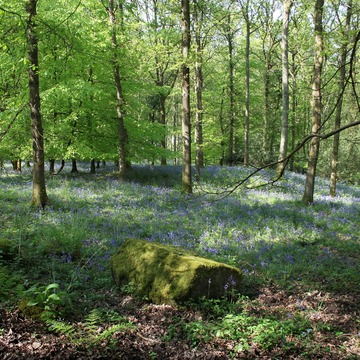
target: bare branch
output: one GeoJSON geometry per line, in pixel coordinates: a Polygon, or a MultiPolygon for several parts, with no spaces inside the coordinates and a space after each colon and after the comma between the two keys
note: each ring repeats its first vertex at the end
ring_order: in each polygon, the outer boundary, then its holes
{"type": "Polygon", "coordinates": [[[328,139],[336,134],[341,132],[352,127],[360,125],[360,120],[358,120],[347,124],[341,127],[326,134],[312,133],[305,137],[284,159],[273,162],[257,168],[244,178],[235,184],[228,188],[222,191],[218,192],[213,192],[207,191],[202,189],[202,191],[208,194],[219,195],[224,198],[230,195],[247,182],[251,178],[257,174],[261,171],[266,169],[271,168],[281,163],[284,163],[281,173],[271,180],[265,182],[259,185],[251,186],[246,189],[251,189],[263,187],[273,185],[281,179],[284,173],[286,167],[291,157],[301,149],[314,137],[318,137],[322,140],[328,139]]]}

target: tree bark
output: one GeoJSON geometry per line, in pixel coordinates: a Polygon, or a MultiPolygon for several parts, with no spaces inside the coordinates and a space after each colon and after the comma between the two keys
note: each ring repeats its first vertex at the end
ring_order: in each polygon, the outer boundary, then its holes
{"type": "Polygon", "coordinates": [[[55,159],[50,159],[49,164],[49,173],[50,175],[54,175],[55,173],[55,159]]]}
{"type": "MultiPolygon", "coordinates": [[[[120,69],[118,53],[119,46],[117,38],[117,30],[116,11],[115,7],[114,0],[109,0],[109,4],[107,9],[111,25],[111,38],[113,49],[113,72],[114,80],[116,91],[116,110],[118,123],[119,157],[119,172],[120,178],[124,178],[126,176],[127,168],[126,154],[127,132],[125,127],[124,118],[124,108],[125,100],[123,94],[120,72],[120,69]]],[[[122,11],[122,4],[120,3],[115,6],[118,6],[118,10],[122,11]]]]}
{"type": "Polygon", "coordinates": [[[33,145],[33,180],[32,201],[32,205],[36,207],[45,207],[48,201],[46,189],[45,174],[44,144],[43,137],[43,131],[40,107],[41,102],[40,99],[39,76],[38,47],[38,40],[36,32],[36,23],[35,19],[37,14],[37,0],[28,0],[26,3],[26,10],[28,14],[27,31],[27,40],[29,67],[28,71],[29,79],[29,96],[30,114],[33,145]]]}
{"type": "MultiPolygon", "coordinates": [[[[249,166],[249,141],[250,119],[250,25],[250,21],[247,13],[246,16],[246,35],[245,58],[245,120],[244,143],[244,166],[249,166]]],[[[248,1],[246,5],[248,12],[248,1]]]]}
{"type": "Polygon", "coordinates": [[[265,63],[264,86],[264,100],[263,131],[262,148],[262,152],[263,156],[262,163],[266,163],[272,156],[272,151],[270,135],[270,121],[269,116],[270,118],[270,69],[271,67],[270,62],[269,55],[265,55],[265,63]]]}
{"type": "Polygon", "coordinates": [[[203,18],[203,13],[202,9],[199,17],[199,11],[197,5],[197,1],[195,0],[194,18],[195,20],[195,32],[196,52],[195,75],[195,82],[196,104],[195,127],[196,161],[195,159],[196,166],[197,178],[200,179],[200,173],[201,169],[204,165],[203,142],[203,103],[202,98],[203,86],[202,57],[202,53],[203,49],[201,39],[201,30],[203,18]]]}
{"type": "Polygon", "coordinates": [[[77,164],[77,162],[75,158],[73,158],[72,161],[72,166],[71,173],[78,173],[77,164]]]}
{"type": "MultiPolygon", "coordinates": [[[[341,52],[341,57],[339,67],[340,71],[339,86],[339,91],[340,97],[337,105],[335,117],[335,129],[339,129],[341,125],[342,106],[343,102],[343,98],[342,94],[345,86],[346,66],[347,51],[348,45],[348,39],[344,40],[341,52]]],[[[331,166],[330,187],[330,195],[335,198],[336,195],[337,175],[337,171],[339,156],[340,132],[334,135],[333,143],[332,158],[331,166]]],[[[346,17],[345,30],[343,36],[347,37],[350,27],[350,22],[352,14],[352,0],[348,0],[346,17]]]]}
{"type": "Polygon", "coordinates": [[[190,71],[188,63],[190,46],[190,11],[189,0],[182,0],[182,54],[183,58],[182,71],[182,140],[183,146],[182,151],[183,157],[182,180],[182,185],[184,193],[192,193],[191,164],[191,133],[190,110],[190,71]]]}
{"type": "MultiPolygon", "coordinates": [[[[314,21],[315,29],[315,48],[314,69],[312,89],[312,133],[315,134],[319,133],[321,124],[322,110],[321,87],[323,59],[323,12],[324,0],[316,0],[315,5],[314,21]]],[[[305,183],[304,194],[302,199],[304,203],[309,204],[313,203],[314,192],[316,172],[320,143],[320,138],[316,136],[311,139],[309,150],[308,166],[305,183]]]]}
{"type": "Polygon", "coordinates": [[[234,75],[234,46],[233,42],[234,40],[234,36],[231,27],[231,15],[229,12],[227,19],[228,23],[227,24],[227,32],[226,36],[228,44],[228,51],[229,73],[229,100],[230,112],[229,133],[228,156],[228,165],[232,166],[234,161],[235,147],[234,133],[235,119],[235,98],[234,75]]]}
{"type": "Polygon", "coordinates": [[[289,73],[288,50],[288,43],[289,21],[290,13],[293,0],[283,0],[283,14],[282,37],[282,112],[281,135],[279,153],[278,161],[280,161],[277,167],[276,174],[277,178],[282,176],[287,162],[281,160],[285,159],[287,153],[288,139],[288,129],[289,107],[289,73]]]}

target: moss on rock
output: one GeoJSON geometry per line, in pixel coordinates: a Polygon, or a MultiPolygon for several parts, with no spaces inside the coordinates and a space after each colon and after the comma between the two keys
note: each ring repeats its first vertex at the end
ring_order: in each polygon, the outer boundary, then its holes
{"type": "Polygon", "coordinates": [[[171,304],[190,299],[194,299],[204,296],[211,298],[218,298],[224,296],[226,292],[232,289],[240,290],[242,274],[237,268],[218,262],[196,256],[188,251],[184,251],[176,247],[154,243],[148,241],[135,239],[127,239],[118,250],[116,254],[111,257],[110,262],[113,279],[119,287],[131,283],[138,296],[145,296],[155,303],[160,304],[164,303],[171,304]]]}

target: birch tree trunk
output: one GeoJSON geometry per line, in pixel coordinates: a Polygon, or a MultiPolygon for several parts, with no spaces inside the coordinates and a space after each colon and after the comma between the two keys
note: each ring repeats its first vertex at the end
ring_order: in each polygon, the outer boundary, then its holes
{"type": "Polygon", "coordinates": [[[28,0],[26,3],[26,10],[28,14],[27,31],[27,40],[29,67],[28,69],[29,79],[29,96],[30,114],[33,145],[33,180],[32,201],[32,205],[36,207],[45,207],[48,201],[45,179],[45,167],[44,150],[43,131],[40,107],[41,102],[40,99],[39,76],[38,47],[38,40],[36,32],[36,23],[35,19],[37,14],[37,0],[28,0]]]}
{"type": "Polygon", "coordinates": [[[191,164],[191,134],[190,111],[190,70],[188,65],[190,45],[190,11],[189,0],[182,0],[182,54],[183,58],[182,71],[182,144],[183,146],[182,151],[183,157],[182,180],[182,185],[184,193],[192,193],[191,164]]]}
{"type": "MultiPolygon", "coordinates": [[[[323,41],[323,14],[324,0],[316,0],[315,5],[314,21],[315,29],[315,48],[314,69],[312,89],[312,133],[315,134],[319,133],[321,124],[322,101],[321,96],[322,66],[323,68],[323,48],[324,50],[323,41]]],[[[308,167],[306,177],[303,199],[302,199],[304,203],[309,204],[313,203],[314,192],[316,172],[320,143],[320,138],[316,136],[311,139],[309,150],[308,167]]]]}

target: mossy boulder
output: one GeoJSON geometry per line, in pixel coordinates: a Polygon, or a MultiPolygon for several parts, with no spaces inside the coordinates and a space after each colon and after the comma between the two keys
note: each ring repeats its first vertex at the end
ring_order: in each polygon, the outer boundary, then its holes
{"type": "Polygon", "coordinates": [[[233,289],[240,291],[242,274],[237,268],[218,262],[200,257],[176,247],[154,243],[148,241],[135,239],[127,239],[110,259],[110,264],[114,282],[120,287],[130,284],[137,295],[146,297],[153,302],[159,304],[173,304],[200,297],[217,298],[224,296],[233,289]]]}

